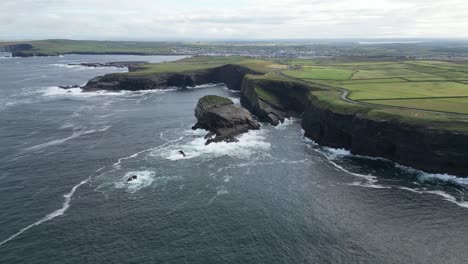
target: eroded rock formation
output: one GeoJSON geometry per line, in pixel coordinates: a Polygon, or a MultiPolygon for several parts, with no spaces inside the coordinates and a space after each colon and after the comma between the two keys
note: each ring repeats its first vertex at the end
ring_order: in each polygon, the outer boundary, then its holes
{"type": "Polygon", "coordinates": [[[252,116],[248,110],[238,105],[235,105],[230,99],[218,96],[210,95],[200,99],[195,110],[195,115],[197,119],[197,123],[193,127],[193,129],[205,129],[211,132],[205,137],[207,140],[206,144],[224,141],[229,142],[233,142],[237,141],[236,137],[241,134],[253,129],[259,129],[260,125],[252,116]]]}

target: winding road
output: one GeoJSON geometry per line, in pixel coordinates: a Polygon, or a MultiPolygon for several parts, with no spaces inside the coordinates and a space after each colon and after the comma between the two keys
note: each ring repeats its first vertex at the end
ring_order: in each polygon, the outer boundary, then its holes
{"type": "Polygon", "coordinates": [[[346,102],[356,104],[376,107],[389,108],[405,110],[410,110],[429,113],[437,113],[453,115],[458,116],[468,117],[468,114],[446,111],[441,111],[426,109],[417,108],[409,107],[394,106],[381,104],[369,103],[360,101],[356,101],[349,98],[351,91],[343,88],[331,86],[310,81],[301,80],[287,75],[280,71],[275,71],[275,74],[279,75],[285,78],[287,78],[306,85],[312,85],[316,87],[331,90],[338,90],[342,92],[340,98],[342,100],[346,102]]]}

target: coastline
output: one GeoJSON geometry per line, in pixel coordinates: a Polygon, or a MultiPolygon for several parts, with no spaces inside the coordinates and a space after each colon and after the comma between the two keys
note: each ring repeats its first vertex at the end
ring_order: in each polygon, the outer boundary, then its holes
{"type": "Polygon", "coordinates": [[[97,77],[89,81],[83,89],[88,91],[101,90],[140,90],[163,89],[176,86],[181,87],[187,87],[212,83],[224,83],[229,89],[241,91],[241,103],[262,121],[276,126],[287,117],[302,115],[302,127],[305,132],[305,136],[324,146],[347,149],[354,154],[385,158],[406,166],[432,173],[446,173],[468,178],[468,151],[468,133],[463,133],[417,124],[411,124],[398,120],[378,120],[367,117],[358,111],[353,113],[342,113],[335,111],[318,98],[310,93],[313,88],[298,82],[270,77],[265,77],[262,73],[241,65],[228,64],[223,66],[206,69],[176,73],[171,72],[146,74],[111,74],[97,77]]]}

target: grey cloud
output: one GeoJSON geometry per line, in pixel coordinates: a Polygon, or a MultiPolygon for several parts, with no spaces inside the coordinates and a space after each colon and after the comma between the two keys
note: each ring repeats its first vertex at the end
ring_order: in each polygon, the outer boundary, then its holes
{"type": "Polygon", "coordinates": [[[468,25],[468,2],[461,0],[446,0],[442,2],[434,0],[355,0],[351,2],[347,0],[241,0],[234,5],[230,2],[224,5],[222,0],[216,2],[216,7],[206,4],[209,0],[193,3],[187,1],[139,0],[101,0],[97,1],[79,0],[19,0],[15,1],[3,0],[0,4],[0,10],[5,10],[0,17],[0,38],[5,39],[49,38],[124,39],[131,39],[211,38],[303,38],[344,37],[458,37],[465,32],[468,25]]]}

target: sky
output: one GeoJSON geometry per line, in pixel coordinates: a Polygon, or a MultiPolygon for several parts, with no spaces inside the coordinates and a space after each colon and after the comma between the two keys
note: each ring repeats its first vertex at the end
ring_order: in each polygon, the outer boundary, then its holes
{"type": "Polygon", "coordinates": [[[111,40],[235,40],[347,38],[468,38],[468,1],[464,0],[293,0],[170,0],[14,0],[0,0],[0,40],[17,40],[53,38],[111,40]]]}

